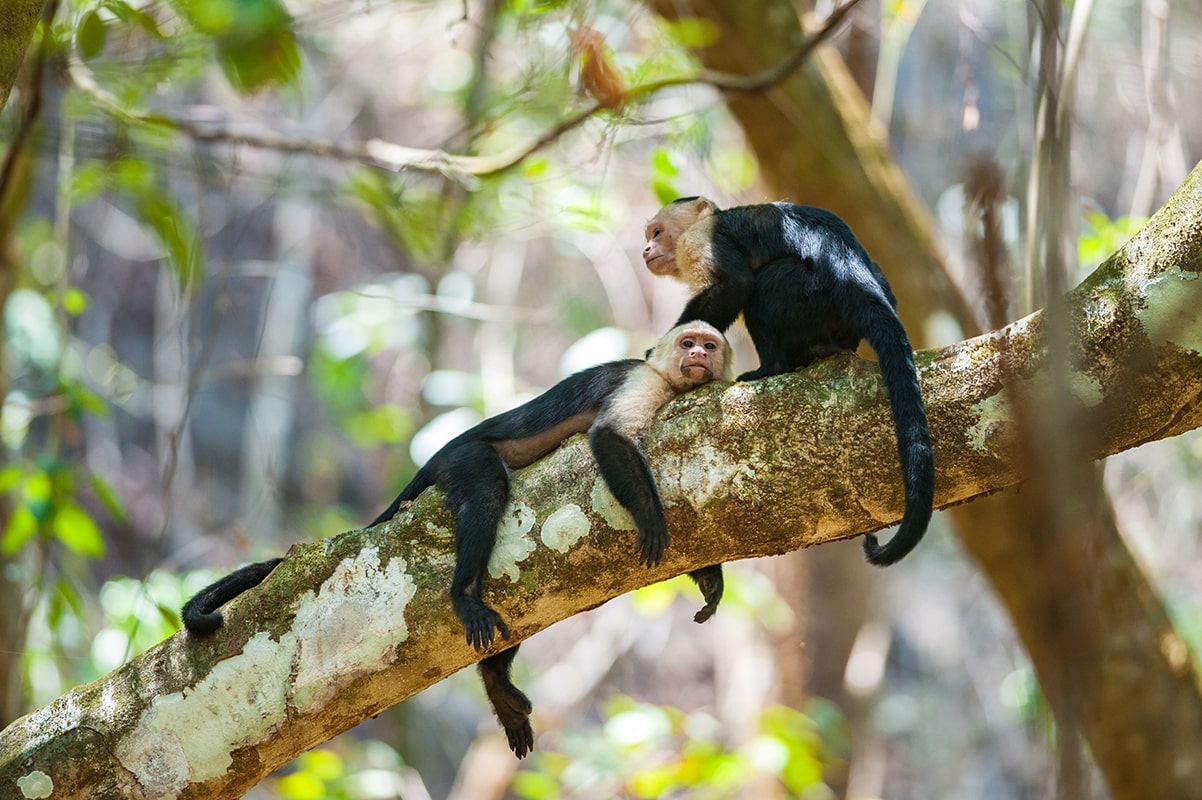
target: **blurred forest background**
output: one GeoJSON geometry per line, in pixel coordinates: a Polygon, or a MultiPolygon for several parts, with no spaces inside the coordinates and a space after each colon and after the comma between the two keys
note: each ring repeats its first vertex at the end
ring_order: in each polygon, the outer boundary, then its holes
{"type": "MultiPolygon", "coordinates": [[[[833,7],[785,0],[429,0],[5,0],[44,14],[0,122],[5,151],[0,220],[4,336],[0,465],[0,726],[109,670],[177,629],[180,602],[230,566],[363,525],[387,505],[423,460],[454,434],[591,363],[642,352],[680,313],[684,289],[650,277],[640,261],[643,224],[666,199],[701,192],[726,205],[782,199],[834,209],[850,223],[891,280],[915,346],[943,345],[1020,317],[1086,274],[1142,224],[1202,156],[1202,107],[1188,99],[1202,82],[1202,5],[1170,1],[864,0],[799,69],[739,91],[723,75],[756,76],[788,60],[833,7]],[[982,214],[996,220],[1006,244],[1003,275],[984,273],[975,247],[982,214]]],[[[923,546],[896,568],[871,571],[853,541],[728,568],[728,599],[710,624],[693,625],[696,596],[683,580],[649,588],[557,625],[524,646],[517,679],[534,700],[537,750],[523,763],[511,756],[469,670],[310,752],[253,790],[252,798],[914,798],[1176,797],[1152,761],[1119,756],[1132,734],[1153,738],[1150,697],[1193,711],[1202,706],[1195,666],[1202,648],[1201,436],[1193,433],[1075,469],[1096,510],[1074,534],[1080,564],[1106,566],[1080,580],[1038,542],[1046,514],[1014,491],[937,515],[923,546]],[[1104,687],[1106,714],[1071,692],[1073,658],[1122,663],[1141,692],[1104,687]],[[1094,608],[1118,609],[1087,652],[1042,621],[1041,597],[1059,592],[1079,598],[1059,608],[1061,631],[1094,608]]],[[[1196,757],[1199,744],[1166,734],[1148,748],[1196,757]]],[[[753,348],[737,336],[741,369],[754,365],[753,348]]]]}

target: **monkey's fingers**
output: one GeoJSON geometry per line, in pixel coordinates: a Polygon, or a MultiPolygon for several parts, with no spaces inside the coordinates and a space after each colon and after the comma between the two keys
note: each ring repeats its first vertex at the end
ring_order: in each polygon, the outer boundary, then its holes
{"type": "Polygon", "coordinates": [[[481,603],[479,608],[473,608],[469,613],[465,613],[462,620],[464,624],[467,643],[479,652],[488,648],[493,643],[495,636],[495,631],[499,631],[503,639],[510,639],[510,630],[499,614],[490,608],[481,603]]]}
{"type": "Polygon", "coordinates": [[[636,541],[636,550],[639,556],[640,564],[646,567],[653,567],[659,563],[666,548],[666,540],[663,541],[653,540],[649,537],[644,537],[640,535],[636,541]]]}
{"type": "Polygon", "coordinates": [[[510,630],[506,624],[500,616],[496,614],[496,618],[493,623],[498,631],[500,632],[502,638],[506,640],[510,639],[510,630]]]}

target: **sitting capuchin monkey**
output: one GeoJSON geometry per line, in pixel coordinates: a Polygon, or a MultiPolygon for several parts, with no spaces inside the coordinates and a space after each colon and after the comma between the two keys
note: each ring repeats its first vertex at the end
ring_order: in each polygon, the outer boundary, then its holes
{"type": "MultiPolygon", "coordinates": [[[[456,562],[450,588],[451,602],[465,629],[467,642],[479,652],[492,645],[496,630],[507,640],[511,633],[501,616],[481,599],[499,521],[509,500],[510,470],[527,466],[558,447],[570,435],[587,431],[591,449],[602,476],[615,498],[632,514],[637,530],[635,548],[641,563],[651,567],[661,560],[669,539],[659,494],[638,438],[660,407],[677,395],[713,380],[731,380],[731,349],[720,331],[705,322],[684,322],[669,331],[643,360],[631,358],[605,363],[575,373],[528,402],[482,422],[456,437],[434,454],[372,526],[391,519],[404,503],[415,500],[426,488],[437,484],[455,515],[456,562]]],[[[481,660],[478,667],[488,696],[516,756],[523,757],[534,747],[530,702],[508,677],[518,645],[481,660]]],[[[197,593],[182,609],[183,625],[194,634],[207,634],[222,626],[220,606],[262,581],[282,558],[243,566],[197,593]]],[[[713,614],[724,592],[721,564],[691,571],[706,603],[694,618],[702,623],[713,614]]]]}
{"type": "Polygon", "coordinates": [[[738,380],[750,380],[794,370],[841,351],[855,351],[862,338],[875,350],[892,410],[905,489],[905,513],[897,533],[883,547],[871,533],[864,538],[865,555],[872,564],[884,566],[896,562],[912,550],[924,535],[933,508],[934,470],[929,431],[910,342],[896,311],[896,300],[885,277],[843,220],[827,210],[781,202],[721,209],[703,196],[678,199],[659,211],[645,227],[644,263],[653,274],[670,277],[689,285],[692,294],[679,319],[704,320],[723,332],[741,315],[761,361],[759,369],[742,374],[738,380]]]}

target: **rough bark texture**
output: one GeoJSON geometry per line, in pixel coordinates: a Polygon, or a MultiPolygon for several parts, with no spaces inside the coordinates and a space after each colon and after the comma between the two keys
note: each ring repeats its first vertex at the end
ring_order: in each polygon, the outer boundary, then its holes
{"type": "MultiPolygon", "coordinates": [[[[235,797],[293,756],[476,661],[447,602],[452,523],[436,492],[428,492],[390,523],[295,548],[274,575],[227,611],[227,625],[206,640],[180,633],[97,682],[80,687],[0,732],[0,794],[92,798],[235,797]]],[[[661,566],[638,567],[628,520],[602,488],[582,437],[514,477],[514,507],[503,524],[488,595],[520,638],[632,589],[713,562],[778,553],[886,527],[900,516],[902,497],[888,408],[874,363],[843,355],[802,372],[751,383],[705,387],[670,404],[647,436],[646,444],[667,508],[673,541],[661,566]]],[[[1202,426],[1202,328],[1193,312],[1202,302],[1202,171],[1200,167],[1152,224],[1068,298],[1077,343],[1070,372],[1080,409],[1099,434],[1091,456],[1096,457],[1202,426]]],[[[937,451],[937,505],[960,503],[1014,485],[1022,478],[1003,390],[1038,393],[1050,381],[1041,314],[918,359],[937,451]]],[[[1202,742],[1202,719],[1182,711],[1174,732],[1202,742]]],[[[1181,680],[1197,681],[1187,659],[1179,663],[1181,680]]],[[[1174,766],[1183,776],[1198,768],[1196,757],[1174,766]]]]}
{"type": "Polygon", "coordinates": [[[44,0],[6,0],[0,7],[0,109],[4,108],[16,79],[29,44],[40,18],[45,4],[44,0]]]}
{"type": "MultiPolygon", "coordinates": [[[[0,655],[0,725],[14,718],[19,708],[20,668],[20,648],[8,643],[25,642],[27,621],[27,586],[16,577],[24,571],[9,558],[0,555],[0,607],[6,610],[0,616],[0,642],[6,643],[0,655]]],[[[0,111],[5,107],[45,4],[42,0],[5,0],[0,5],[0,111]]],[[[11,187],[0,185],[0,324],[8,296],[15,282],[15,267],[12,263],[7,235],[10,221],[6,217],[16,213],[17,204],[13,199],[17,194],[11,187]]],[[[6,162],[19,156],[11,150],[18,145],[6,142],[0,161],[6,162]]],[[[7,376],[0,374],[0,398],[7,396],[7,376]]],[[[9,512],[7,498],[0,498],[0,516],[9,512]]],[[[4,344],[0,341],[0,366],[4,363],[4,344]]]]}

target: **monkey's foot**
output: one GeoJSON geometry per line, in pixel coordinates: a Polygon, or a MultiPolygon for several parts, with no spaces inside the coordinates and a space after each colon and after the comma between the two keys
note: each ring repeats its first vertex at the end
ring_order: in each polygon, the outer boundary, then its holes
{"type": "Polygon", "coordinates": [[[488,699],[506,735],[510,748],[518,758],[524,758],[534,748],[534,734],[529,719],[533,707],[527,696],[516,687],[508,677],[509,666],[512,659],[512,651],[505,651],[500,654],[488,658],[479,663],[479,670],[488,699]]]}
{"type": "Polygon", "coordinates": [[[706,603],[694,616],[694,622],[703,623],[713,616],[722,598],[724,589],[724,581],[721,564],[701,568],[689,573],[701,592],[706,603]]]}

